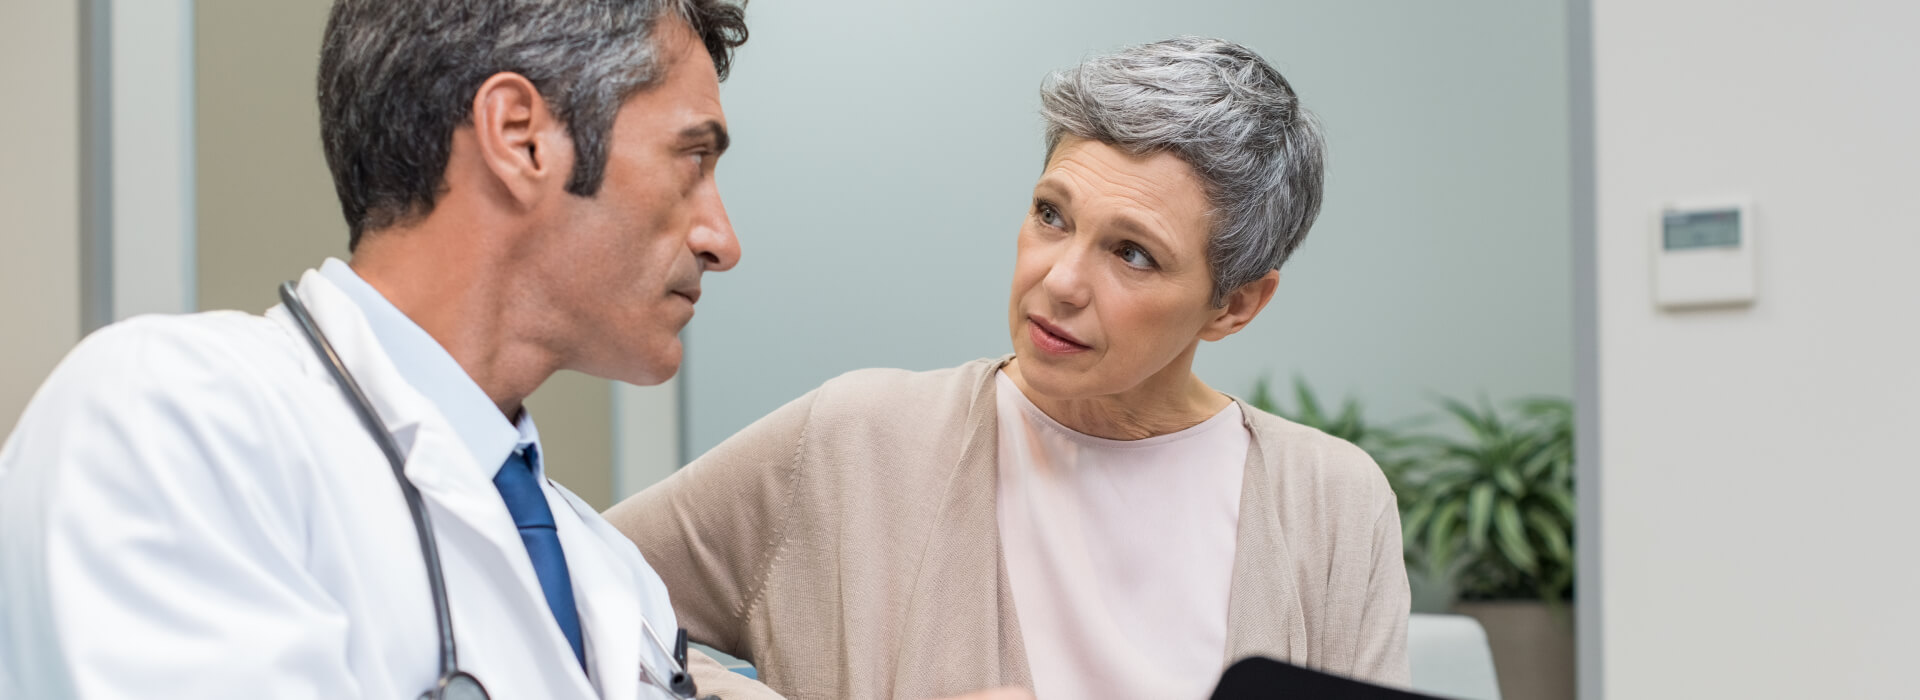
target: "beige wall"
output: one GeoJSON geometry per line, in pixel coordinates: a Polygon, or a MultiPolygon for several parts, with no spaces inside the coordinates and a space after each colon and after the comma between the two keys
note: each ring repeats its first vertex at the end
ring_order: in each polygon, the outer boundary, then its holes
{"type": "Polygon", "coordinates": [[[1920,23],[1920,6],[1913,3],[1735,3],[1700,0],[1597,0],[1593,5],[1598,227],[1600,483],[1600,522],[1604,691],[1609,698],[1915,698],[1913,660],[1920,655],[1920,556],[1916,556],[1913,494],[1920,491],[1920,463],[1912,439],[1920,416],[1920,279],[1912,271],[1920,256],[1920,131],[1913,125],[1920,98],[1911,88],[1920,57],[1911,29],[1920,23]],[[1652,228],[1664,200],[1726,194],[1751,196],[1757,235],[1758,303],[1747,310],[1657,312],[1650,295],[1652,228]]]}
{"type": "Polygon", "coordinates": [[[321,36],[329,3],[322,0],[294,2],[259,2],[255,0],[198,0],[196,7],[196,102],[199,304],[206,309],[240,309],[259,312],[277,303],[274,288],[329,256],[345,258],[347,235],[320,148],[314,79],[321,36]]]}
{"type": "MultiPolygon", "coordinates": [[[[274,288],[330,256],[345,258],[347,234],[321,151],[314,87],[319,48],[329,2],[319,0],[262,3],[255,0],[199,0],[196,5],[198,149],[199,299],[203,308],[237,308],[257,312],[275,304],[274,288]]],[[[528,400],[541,428],[550,474],[597,507],[606,508],[612,498],[611,399],[609,383],[566,371],[528,400]]]]}
{"type": "Polygon", "coordinates": [[[79,5],[69,0],[0,3],[0,23],[7,37],[0,41],[0,64],[10,67],[0,78],[0,91],[15,98],[13,108],[0,110],[0,134],[8,135],[0,151],[0,249],[0,349],[0,434],[9,433],[31,394],[80,335],[79,264],[79,5]]]}

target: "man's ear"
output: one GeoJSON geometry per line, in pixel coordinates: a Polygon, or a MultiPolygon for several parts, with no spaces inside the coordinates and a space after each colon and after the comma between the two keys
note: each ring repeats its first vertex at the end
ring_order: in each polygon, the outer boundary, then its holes
{"type": "Polygon", "coordinates": [[[573,153],[569,136],[536,87],[525,77],[513,72],[502,72],[489,77],[476,91],[471,112],[471,120],[480,161],[507,195],[524,207],[531,207],[564,184],[571,171],[573,153]]]}
{"type": "Polygon", "coordinates": [[[1201,330],[1200,338],[1209,341],[1217,341],[1240,331],[1258,315],[1275,295],[1279,277],[1278,270],[1270,270],[1260,278],[1245,284],[1229,293],[1222,308],[1216,310],[1215,315],[1201,330]]]}

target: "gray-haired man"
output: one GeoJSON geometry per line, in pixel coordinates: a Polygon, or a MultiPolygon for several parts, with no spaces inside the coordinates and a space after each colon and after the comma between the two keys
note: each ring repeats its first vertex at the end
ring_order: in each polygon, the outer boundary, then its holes
{"type": "Polygon", "coordinates": [[[136,319],[102,330],[77,347],[34,398],[0,458],[0,697],[410,698],[481,682],[493,698],[665,698],[687,694],[672,646],[677,625],[663,583],[630,542],[570,492],[544,478],[537,430],[521,402],[561,368],[645,385],[670,378],[682,359],[677,334],[692,316],[703,272],[730,269],[741,254],[715,186],[714,167],[729,141],[717,87],[746,31],[741,7],[722,0],[340,0],[332,6],[318,77],[324,147],[349,229],[352,257],[308,272],[265,317],[229,312],[136,319]]]}

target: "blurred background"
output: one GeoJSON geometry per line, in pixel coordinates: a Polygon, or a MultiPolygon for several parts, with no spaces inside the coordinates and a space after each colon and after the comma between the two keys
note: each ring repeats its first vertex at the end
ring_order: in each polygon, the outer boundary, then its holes
{"type": "MultiPolygon", "coordinates": [[[[1008,352],[1006,309],[1015,234],[1043,155],[1036,91],[1044,75],[1100,51],[1181,34],[1215,35],[1252,46],[1283,72],[1326,127],[1330,149],[1326,206],[1266,312],[1243,333],[1201,349],[1197,370],[1213,386],[1356,441],[1384,465],[1399,491],[1418,611],[1467,613],[1483,625],[1505,698],[1911,697],[1909,660],[1920,653],[1920,577],[1909,505],[1920,479],[1912,438],[1920,414],[1920,279],[1906,271],[1920,255],[1920,135],[1913,129],[1920,6],[1910,3],[1669,0],[1047,1],[757,0],[748,7],[751,35],[722,94],[734,141],[719,178],[745,253],[738,269],[709,278],[678,379],[642,389],[564,372],[533,398],[554,476],[601,508],[647,486],[754,420],[837,374],[864,367],[940,368],[1008,352]],[[1734,232],[1688,228],[1736,212],[1734,232]],[[1727,259],[1698,266],[1702,245],[1727,259]]],[[[9,429],[41,380],[84,333],[130,315],[270,307],[274,285],[345,251],[346,234],[319,146],[313,83],[325,0],[7,0],[0,8],[9,110],[1,110],[0,428],[9,429]]],[[[1416,677],[1476,661],[1416,661],[1416,677]]],[[[1457,696],[1493,697],[1466,686],[1442,686],[1457,696]]]]}

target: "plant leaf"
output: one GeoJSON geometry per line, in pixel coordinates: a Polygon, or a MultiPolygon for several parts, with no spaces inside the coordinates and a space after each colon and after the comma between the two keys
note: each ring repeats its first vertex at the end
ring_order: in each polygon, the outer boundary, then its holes
{"type": "Polygon", "coordinates": [[[1552,489],[1541,494],[1556,508],[1562,520],[1570,523],[1577,522],[1577,504],[1573,494],[1570,489],[1552,489]]]}
{"type": "Polygon", "coordinates": [[[1476,442],[1471,444],[1489,444],[1493,442],[1494,435],[1491,427],[1476,410],[1464,403],[1452,398],[1442,397],[1439,401],[1444,412],[1452,416],[1467,428],[1476,437],[1476,442]]]}
{"type": "Polygon", "coordinates": [[[1262,411],[1278,415],[1278,408],[1271,393],[1270,380],[1263,375],[1256,383],[1249,401],[1252,406],[1262,411]]]}
{"type": "Polygon", "coordinates": [[[1520,470],[1515,468],[1512,464],[1497,464],[1492,467],[1494,482],[1511,497],[1516,499],[1525,497],[1525,487],[1520,475],[1520,470]]]}
{"type": "Polygon", "coordinates": [[[1563,455],[1555,444],[1548,443],[1537,447],[1536,451],[1525,460],[1520,469],[1525,479],[1530,480],[1538,479],[1544,471],[1563,455]]]}
{"type": "Polygon", "coordinates": [[[1488,532],[1493,512],[1495,491],[1493,484],[1484,482],[1473,485],[1469,493],[1468,502],[1467,539],[1469,548],[1476,552],[1485,550],[1488,543],[1488,532]]]}
{"type": "Polygon", "coordinates": [[[1533,548],[1527,541],[1525,530],[1517,505],[1511,500],[1501,499],[1496,507],[1494,520],[1496,539],[1500,550],[1515,568],[1528,574],[1538,574],[1538,560],[1533,548]]]}
{"type": "Polygon", "coordinates": [[[1570,540],[1565,531],[1547,511],[1539,509],[1529,509],[1525,515],[1527,523],[1535,535],[1535,539],[1544,544],[1548,557],[1554,562],[1570,568],[1573,563],[1573,553],[1570,540]]]}
{"type": "Polygon", "coordinates": [[[1442,572],[1451,561],[1454,553],[1454,532],[1460,511],[1466,502],[1462,499],[1450,499],[1441,505],[1427,528],[1427,542],[1425,550],[1430,570],[1436,573],[1442,572]]]}
{"type": "Polygon", "coordinates": [[[1342,408],[1338,416],[1334,418],[1332,424],[1335,429],[1332,433],[1337,436],[1352,442],[1358,443],[1364,440],[1366,430],[1360,412],[1360,406],[1357,400],[1349,398],[1343,403],[1342,408]]]}
{"type": "Polygon", "coordinates": [[[1314,427],[1323,429],[1327,426],[1327,422],[1315,394],[1302,377],[1296,375],[1294,380],[1297,408],[1301,423],[1314,427]]]}
{"type": "Polygon", "coordinates": [[[1403,543],[1406,548],[1415,548],[1422,530],[1428,523],[1435,510],[1436,501],[1428,499],[1422,499],[1408,511],[1402,522],[1403,536],[1403,543]]]}

